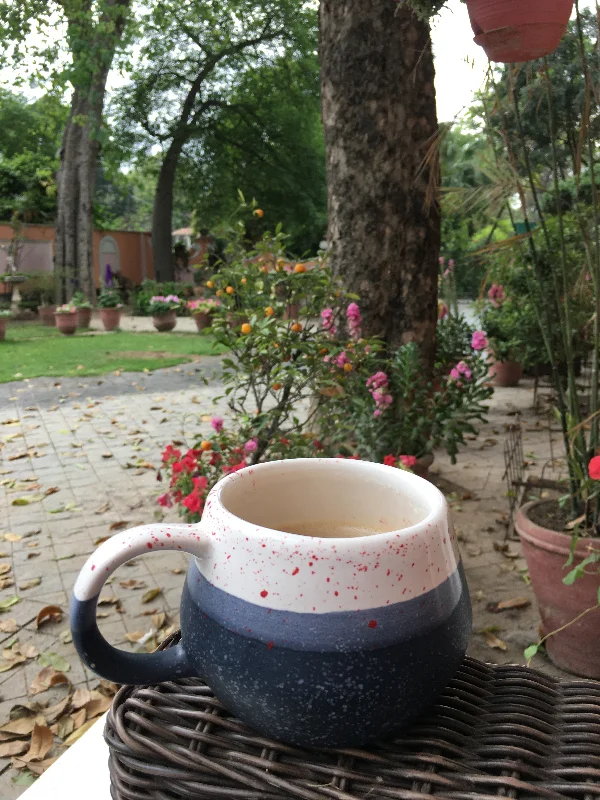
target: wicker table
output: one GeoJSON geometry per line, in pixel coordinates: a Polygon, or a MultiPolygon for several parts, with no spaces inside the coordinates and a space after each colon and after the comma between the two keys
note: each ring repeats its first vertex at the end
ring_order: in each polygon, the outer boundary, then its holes
{"type": "Polygon", "coordinates": [[[201,681],[188,679],[145,688],[123,687],[116,697],[104,731],[110,750],[111,793],[114,800],[325,800],[389,800],[490,800],[501,796],[526,800],[600,800],[600,683],[587,680],[558,681],[526,667],[487,665],[467,657],[457,675],[431,711],[397,738],[360,750],[305,751],[261,737],[229,714],[201,681]]]}

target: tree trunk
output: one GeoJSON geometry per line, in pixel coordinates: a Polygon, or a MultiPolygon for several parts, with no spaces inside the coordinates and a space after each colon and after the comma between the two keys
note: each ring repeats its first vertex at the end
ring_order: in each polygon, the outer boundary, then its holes
{"type": "Polygon", "coordinates": [[[155,277],[158,282],[174,281],[174,259],[172,239],[172,225],[174,185],[176,171],[183,144],[174,138],[168,149],[160,168],[154,200],[152,223],[152,249],[155,277]]]}
{"type": "Polygon", "coordinates": [[[381,336],[389,350],[414,340],[420,346],[426,368],[433,366],[437,312],[437,264],[440,236],[437,158],[431,165],[426,158],[437,132],[433,58],[428,24],[419,21],[408,8],[391,0],[320,0],[320,44],[322,111],[326,145],[329,225],[328,242],[332,249],[331,266],[349,291],[359,294],[364,334],[381,336]]]}
{"type": "MultiPolygon", "coordinates": [[[[122,34],[130,0],[104,0],[100,17],[94,26],[91,3],[81,13],[89,16],[69,20],[69,32],[77,31],[79,36],[87,37],[88,46],[74,51],[74,61],[80,68],[73,73],[81,75],[81,84],[74,86],[69,118],[63,135],[57,179],[57,211],[54,267],[57,287],[56,298],[58,303],[68,302],[78,289],[90,300],[95,301],[95,285],[93,267],[93,201],[97,161],[100,148],[98,134],[101,125],[107,78],[115,51],[122,34]]],[[[100,265],[101,277],[105,265],[100,265]]]]}

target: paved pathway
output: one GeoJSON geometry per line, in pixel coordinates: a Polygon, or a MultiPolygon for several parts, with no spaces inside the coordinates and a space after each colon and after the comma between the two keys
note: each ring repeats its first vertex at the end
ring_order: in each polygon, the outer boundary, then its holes
{"type": "MultiPolygon", "coordinates": [[[[54,653],[70,663],[69,676],[74,686],[93,686],[97,680],[80,662],[69,639],[67,613],[69,597],[77,573],[100,539],[112,534],[115,523],[131,526],[153,520],[159,512],[155,500],[160,491],[155,472],[162,448],[171,441],[188,439],[202,426],[208,429],[208,415],[225,411],[212,405],[211,398],[219,394],[218,357],[203,357],[199,363],[148,374],[109,375],[98,379],[41,379],[0,385],[0,563],[12,568],[0,577],[0,585],[15,582],[0,589],[0,603],[16,595],[20,601],[0,616],[0,624],[9,617],[17,621],[18,633],[0,633],[0,646],[18,637],[20,644],[33,643],[41,653],[54,653]],[[36,631],[35,617],[48,604],[58,604],[65,612],[61,623],[49,623],[36,631]],[[52,488],[54,492],[28,505],[15,504],[15,499],[42,495],[52,488]],[[206,387],[200,372],[210,379],[206,387]]],[[[531,386],[496,392],[488,424],[454,467],[443,453],[437,455],[435,469],[450,495],[474,605],[474,634],[470,651],[478,657],[493,661],[522,661],[523,648],[535,640],[538,621],[535,606],[494,615],[487,611],[487,603],[518,596],[533,597],[521,574],[524,566],[515,543],[508,559],[493,546],[504,538],[503,516],[508,508],[504,494],[502,441],[516,411],[522,410],[527,428],[525,448],[532,466],[543,463],[551,454],[545,420],[533,417],[531,386]],[[490,648],[485,632],[492,627],[507,649],[490,648]]],[[[183,554],[163,553],[145,557],[119,569],[106,593],[119,601],[102,606],[101,630],[114,645],[133,648],[126,635],[152,630],[151,610],[169,615],[162,629],[178,623],[177,612],[187,559],[183,554]],[[152,587],[162,591],[150,603],[142,603],[142,595],[152,587]],[[142,589],[125,588],[120,581],[143,581],[142,589]]],[[[38,659],[32,659],[0,675],[0,725],[14,705],[33,701],[27,690],[42,667],[38,659]]],[[[13,784],[9,759],[0,760],[0,798],[10,800],[23,790],[13,784]]],[[[59,687],[39,696],[44,701],[58,699],[65,692],[59,687]]],[[[540,658],[540,667],[553,672],[552,666],[540,658]]],[[[171,510],[168,519],[177,519],[171,510]]]]}

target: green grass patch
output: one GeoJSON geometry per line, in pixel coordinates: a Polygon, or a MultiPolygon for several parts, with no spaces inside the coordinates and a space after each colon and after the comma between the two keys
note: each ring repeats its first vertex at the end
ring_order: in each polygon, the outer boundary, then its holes
{"type": "Polygon", "coordinates": [[[0,383],[37,377],[96,376],[119,370],[135,372],[150,371],[193,361],[195,357],[205,355],[216,355],[225,351],[210,336],[191,333],[117,332],[95,334],[79,333],[72,336],[66,336],[55,329],[35,324],[13,323],[7,326],[6,337],[0,344],[0,383]]]}

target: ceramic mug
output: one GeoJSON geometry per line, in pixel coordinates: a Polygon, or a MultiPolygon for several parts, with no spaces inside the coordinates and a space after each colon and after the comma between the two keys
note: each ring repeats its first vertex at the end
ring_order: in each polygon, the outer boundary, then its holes
{"type": "Polygon", "coordinates": [[[465,653],[471,629],[471,606],[446,501],[436,486],[408,472],[368,462],[338,459],[298,459],[254,465],[223,478],[209,493],[201,523],[193,525],[150,524],[115,534],[90,557],[76,581],[71,609],[72,638],[83,661],[97,673],[118,683],[148,684],[200,675],[227,709],[260,733],[299,746],[333,747],[361,745],[392,732],[428,707],[453,676],[465,653]],[[113,648],[98,632],[95,608],[104,583],[117,567],[133,558],[169,549],[192,554],[181,602],[181,643],[162,652],[135,655],[113,648]],[[342,525],[347,536],[331,538],[342,525]]]}

